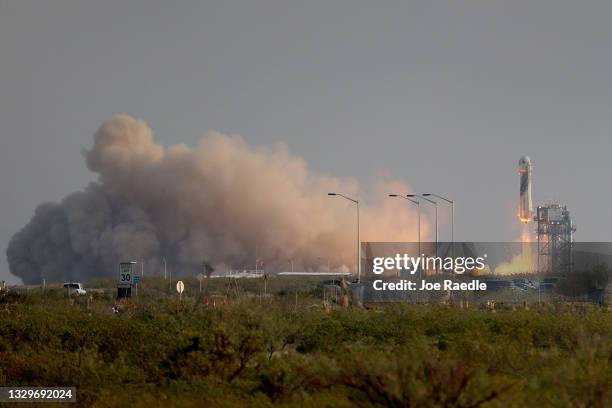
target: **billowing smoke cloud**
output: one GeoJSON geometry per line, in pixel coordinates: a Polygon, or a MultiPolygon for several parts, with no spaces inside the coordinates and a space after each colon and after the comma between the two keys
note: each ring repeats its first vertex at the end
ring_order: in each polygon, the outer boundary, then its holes
{"type": "Polygon", "coordinates": [[[354,180],[345,180],[311,172],[301,158],[291,155],[283,145],[268,149],[250,147],[240,137],[209,133],[195,149],[182,145],[165,148],[155,142],[151,130],[145,122],[121,114],[104,123],[94,136],[94,146],[83,152],[88,168],[100,177],[82,191],[71,194],[58,203],[46,203],[39,206],[30,222],[12,238],[6,252],[11,272],[27,283],[38,283],[43,277],[48,281],[81,280],[95,276],[115,276],[120,260],[145,260],[145,273],[159,274],[164,257],[174,274],[183,275],[202,270],[203,261],[213,265],[221,273],[227,268],[254,269],[256,257],[267,271],[289,270],[289,261],[293,260],[295,270],[326,269],[328,261],[333,269],[354,269],[356,262],[356,237],[355,206],[346,200],[327,196],[327,192],[334,191],[361,198],[362,241],[414,240],[415,214],[405,201],[385,198],[388,192],[408,193],[408,187],[399,181],[380,181],[364,192],[354,180]],[[367,202],[367,196],[377,198],[374,202],[367,202]]]}

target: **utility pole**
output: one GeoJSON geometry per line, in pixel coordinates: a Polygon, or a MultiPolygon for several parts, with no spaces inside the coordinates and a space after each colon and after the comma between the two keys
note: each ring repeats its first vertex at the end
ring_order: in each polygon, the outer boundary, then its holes
{"type": "Polygon", "coordinates": [[[356,204],[357,216],[357,263],[358,277],[357,282],[361,282],[361,252],[360,229],[360,224],[359,205],[359,201],[339,193],[331,192],[327,194],[330,196],[339,196],[356,204]]]}

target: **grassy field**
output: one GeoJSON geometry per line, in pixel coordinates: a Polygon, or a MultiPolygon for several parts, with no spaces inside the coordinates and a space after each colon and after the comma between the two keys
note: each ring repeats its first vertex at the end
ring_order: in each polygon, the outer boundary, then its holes
{"type": "Polygon", "coordinates": [[[87,287],[107,289],[71,300],[62,289],[0,294],[0,384],[25,386],[77,386],[78,405],[102,407],[243,406],[308,406],[485,407],[563,406],[598,407],[612,406],[612,314],[607,310],[587,303],[575,304],[565,303],[523,306],[498,305],[494,312],[472,303],[468,309],[450,305],[388,305],[378,309],[323,307],[321,288],[313,281],[269,279],[264,289],[262,280],[229,281],[212,278],[200,294],[197,280],[188,280],[182,302],[163,279],[147,278],[133,301],[119,305],[120,313],[113,313],[114,299],[111,280],[90,281],[87,287]]]}

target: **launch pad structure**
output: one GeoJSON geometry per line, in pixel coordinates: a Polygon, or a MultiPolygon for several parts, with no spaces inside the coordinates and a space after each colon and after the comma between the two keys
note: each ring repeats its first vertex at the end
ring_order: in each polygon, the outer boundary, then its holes
{"type": "Polygon", "coordinates": [[[532,221],[536,221],[537,250],[537,271],[543,273],[566,274],[572,272],[573,262],[572,254],[573,240],[573,234],[576,229],[572,222],[569,210],[564,206],[554,203],[538,206],[535,215],[532,210],[531,188],[532,184],[532,166],[530,156],[524,156],[519,159],[518,165],[519,183],[519,211],[518,216],[521,222],[526,224],[532,221]]]}
{"type": "Polygon", "coordinates": [[[569,210],[565,207],[555,203],[551,203],[542,206],[538,206],[535,217],[538,254],[537,261],[537,270],[542,273],[564,275],[572,272],[573,262],[572,252],[573,246],[573,234],[576,229],[572,221],[569,210]]]}

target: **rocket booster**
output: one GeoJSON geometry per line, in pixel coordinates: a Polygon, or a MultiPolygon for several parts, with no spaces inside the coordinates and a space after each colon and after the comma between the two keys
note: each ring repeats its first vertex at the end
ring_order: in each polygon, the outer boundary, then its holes
{"type": "Polygon", "coordinates": [[[526,223],[532,221],[533,217],[531,190],[531,162],[529,156],[522,156],[519,161],[520,194],[519,203],[519,211],[518,215],[521,222],[526,223]]]}

